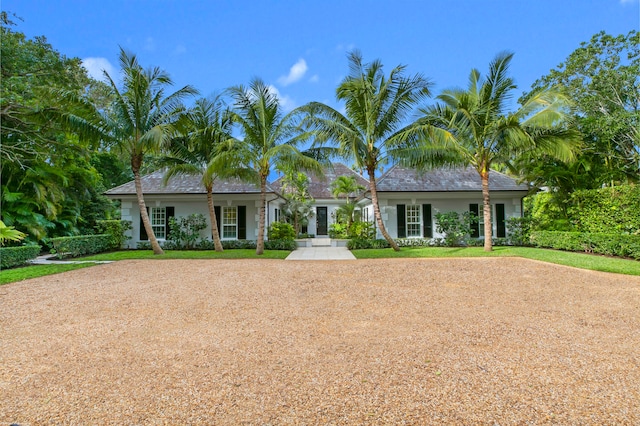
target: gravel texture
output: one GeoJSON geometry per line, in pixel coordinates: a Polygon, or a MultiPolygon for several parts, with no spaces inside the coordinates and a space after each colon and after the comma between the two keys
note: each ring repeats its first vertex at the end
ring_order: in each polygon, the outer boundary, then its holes
{"type": "Polygon", "coordinates": [[[304,424],[640,424],[640,277],[586,271],[522,259],[480,258],[476,259],[389,259],[346,261],[289,262],[274,260],[174,260],[126,261],[0,286],[0,423],[25,425],[54,424],[180,424],[261,425],[304,424]]]}

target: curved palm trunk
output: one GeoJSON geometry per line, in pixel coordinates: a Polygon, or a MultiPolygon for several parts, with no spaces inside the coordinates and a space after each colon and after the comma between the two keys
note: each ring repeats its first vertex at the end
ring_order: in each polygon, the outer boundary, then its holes
{"type": "MultiPolygon", "coordinates": [[[[134,180],[140,213],[143,224],[151,245],[154,255],[161,255],[165,253],[160,246],[157,240],[149,219],[143,195],[139,170],[139,166],[136,161],[132,158],[132,169],[134,176],[134,180]]],[[[140,159],[139,163],[141,163],[140,159]]]]}
{"type": "Polygon", "coordinates": [[[266,176],[261,176],[261,181],[260,185],[261,191],[260,201],[259,216],[258,237],[256,246],[256,255],[262,255],[264,251],[264,235],[266,215],[265,213],[266,195],[266,176]]]}
{"type": "Polygon", "coordinates": [[[395,251],[400,251],[399,247],[395,242],[390,236],[387,231],[382,220],[378,202],[377,191],[375,180],[375,170],[368,169],[373,208],[374,206],[374,214],[378,228],[383,236],[390,245],[395,251]]]}
{"type": "Polygon", "coordinates": [[[206,187],[207,193],[207,199],[208,203],[211,226],[212,239],[213,239],[215,251],[222,252],[223,250],[217,225],[217,220],[215,211],[213,198],[212,191],[212,186],[206,187]]]}
{"type": "Polygon", "coordinates": [[[481,173],[483,204],[484,228],[484,233],[485,237],[484,242],[484,251],[492,251],[492,233],[491,210],[490,200],[489,181],[489,171],[484,169],[481,173]]]}

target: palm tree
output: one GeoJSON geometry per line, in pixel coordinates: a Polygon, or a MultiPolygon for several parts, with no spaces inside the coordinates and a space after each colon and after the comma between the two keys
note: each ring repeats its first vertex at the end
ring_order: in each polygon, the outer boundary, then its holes
{"type": "Polygon", "coordinates": [[[437,165],[469,165],[475,168],[480,176],[482,184],[484,227],[484,251],[492,251],[492,234],[489,177],[491,166],[496,163],[506,164],[519,155],[525,153],[546,154],[563,161],[572,159],[580,138],[577,132],[568,127],[570,117],[566,99],[558,92],[551,89],[538,91],[532,94],[524,104],[514,112],[507,112],[512,90],[516,88],[513,79],[507,75],[513,53],[504,52],[497,55],[490,65],[489,73],[486,79],[482,78],[479,71],[475,69],[470,72],[468,89],[455,89],[443,91],[437,98],[440,103],[420,110],[425,116],[416,123],[425,136],[424,143],[413,151],[411,164],[426,167],[437,165]]]}
{"type": "Polygon", "coordinates": [[[168,150],[170,154],[162,158],[160,163],[168,167],[164,177],[165,185],[173,176],[182,175],[189,175],[200,176],[207,195],[212,237],[216,251],[223,251],[218,229],[213,197],[213,188],[217,178],[235,175],[242,169],[234,169],[215,161],[223,143],[231,138],[232,124],[231,117],[220,96],[210,100],[203,98],[197,100],[195,105],[187,114],[182,124],[182,135],[173,139],[168,150]]]}
{"type": "Polygon", "coordinates": [[[345,195],[345,204],[341,210],[348,218],[348,222],[347,224],[348,228],[353,224],[353,215],[355,211],[355,203],[350,202],[350,195],[365,189],[365,187],[359,184],[354,176],[339,176],[331,183],[331,190],[332,194],[335,198],[339,198],[341,195],[345,195]]]}
{"type": "Polygon", "coordinates": [[[264,247],[265,214],[267,179],[274,168],[282,170],[308,170],[322,173],[320,165],[317,161],[299,151],[297,146],[308,138],[308,134],[301,132],[297,122],[299,114],[297,110],[284,115],[277,97],[267,85],[259,79],[253,79],[248,88],[242,85],[228,89],[235,102],[235,107],[231,114],[233,121],[239,125],[244,139],[229,139],[226,153],[222,160],[241,167],[250,168],[253,172],[254,180],[259,182],[261,194],[260,203],[258,235],[256,254],[263,255],[264,247]]]}
{"type": "Polygon", "coordinates": [[[129,156],[134,179],[139,208],[143,224],[150,241],[154,254],[163,254],[151,226],[142,191],[140,172],[145,154],[155,153],[169,140],[174,130],[174,125],[184,111],[182,99],[198,92],[189,85],[171,94],[165,96],[165,90],[174,83],[167,73],[158,68],[143,69],[139,64],[136,56],[126,52],[121,47],[119,60],[122,71],[123,87],[121,91],[108,73],[104,72],[113,93],[114,101],[103,117],[106,130],[116,147],[129,156]]]}
{"type": "Polygon", "coordinates": [[[387,232],[381,217],[378,201],[376,182],[376,171],[390,161],[398,160],[405,155],[407,143],[411,140],[413,126],[403,125],[407,116],[418,103],[430,95],[431,82],[419,74],[409,77],[403,76],[406,66],[398,66],[389,73],[388,77],[384,75],[382,63],[377,60],[369,64],[364,64],[360,53],[356,51],[349,54],[350,73],[337,88],[337,99],[345,102],[345,115],[323,103],[313,102],[301,108],[308,114],[304,122],[315,134],[315,147],[329,149],[332,154],[352,161],[358,169],[366,169],[368,175],[375,217],[379,231],[396,252],[400,249],[387,232]],[[327,142],[338,145],[332,149],[327,147],[327,142]]]}

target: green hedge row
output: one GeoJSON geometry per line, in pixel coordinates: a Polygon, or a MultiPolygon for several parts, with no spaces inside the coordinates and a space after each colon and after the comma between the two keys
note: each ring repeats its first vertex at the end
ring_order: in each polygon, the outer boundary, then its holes
{"type": "Polygon", "coordinates": [[[112,249],[113,243],[112,235],[106,234],[99,234],[95,235],[87,235],[52,238],[51,242],[58,258],[69,257],[75,257],[104,252],[112,249]]]}
{"type": "Polygon", "coordinates": [[[539,247],[550,248],[561,250],[574,251],[624,257],[629,257],[640,260],[640,235],[576,232],[548,231],[532,231],[530,237],[532,245],[539,247]]]}
{"type": "Polygon", "coordinates": [[[37,245],[25,245],[27,246],[11,247],[4,247],[0,248],[0,270],[23,265],[28,261],[37,257],[41,250],[41,246],[37,245]]]}
{"type": "MultiPolygon", "coordinates": [[[[266,250],[287,250],[291,251],[296,249],[297,247],[295,240],[267,240],[264,242],[266,250]]],[[[248,240],[223,240],[221,242],[224,250],[243,249],[256,249],[256,241],[248,240]]],[[[215,248],[212,240],[201,240],[196,243],[194,247],[195,250],[214,250],[215,248]]],[[[151,249],[150,242],[137,242],[137,249],[146,250],[151,249]]],[[[168,250],[176,250],[180,249],[169,241],[167,241],[161,246],[168,250]]]]}
{"type": "Polygon", "coordinates": [[[579,231],[594,233],[607,233],[632,234],[640,230],[640,185],[624,185],[591,190],[581,190],[573,193],[569,202],[568,211],[569,217],[579,231]]]}
{"type": "Polygon", "coordinates": [[[99,234],[108,234],[110,237],[110,248],[116,250],[121,249],[129,237],[125,236],[126,231],[131,230],[132,226],[130,221],[120,220],[100,220],[96,222],[96,228],[99,234]]]}

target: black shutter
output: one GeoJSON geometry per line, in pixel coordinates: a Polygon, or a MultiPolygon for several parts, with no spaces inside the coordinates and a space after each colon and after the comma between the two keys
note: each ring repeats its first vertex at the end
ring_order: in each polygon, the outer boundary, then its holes
{"type": "Polygon", "coordinates": [[[397,204],[397,234],[398,238],[406,238],[406,212],[405,214],[406,209],[404,204],[397,204]]]}
{"type": "Polygon", "coordinates": [[[431,204],[422,204],[423,214],[423,238],[433,238],[432,212],[431,204]]]}
{"type": "Polygon", "coordinates": [[[506,236],[505,210],[505,204],[495,204],[496,214],[496,218],[497,238],[505,238],[506,236]]]}
{"type": "MultiPolygon", "coordinates": [[[[140,240],[143,241],[148,241],[149,239],[142,219],[142,215],[140,215],[140,240]]],[[[147,207],[146,206],[147,214],[149,214],[149,208],[147,207]]]]}
{"type": "Polygon", "coordinates": [[[221,228],[221,207],[219,206],[214,206],[214,210],[216,217],[216,223],[218,230],[218,234],[222,239],[223,231],[221,228]]]}
{"type": "Polygon", "coordinates": [[[237,209],[238,232],[238,239],[243,240],[247,239],[246,238],[246,206],[238,206],[237,209]]]}
{"type": "MultiPolygon", "coordinates": [[[[469,235],[473,238],[479,238],[480,235],[479,230],[479,222],[477,219],[471,226],[471,235],[469,235]]],[[[474,215],[475,215],[476,220],[479,216],[479,205],[477,204],[470,204],[469,207],[469,211],[474,215]]]]}
{"type": "Polygon", "coordinates": [[[165,239],[168,239],[170,231],[169,221],[170,219],[171,218],[175,216],[175,207],[166,207],[165,210],[165,239]]]}

